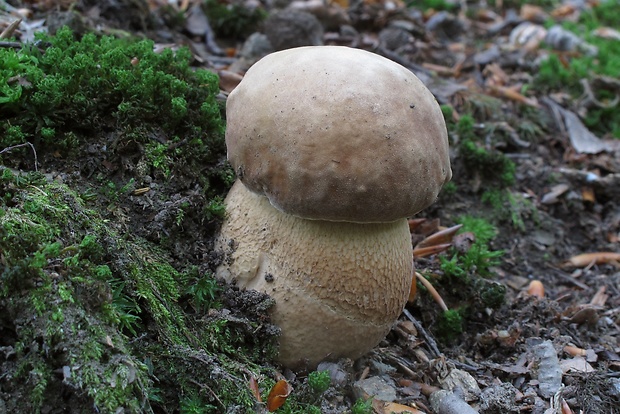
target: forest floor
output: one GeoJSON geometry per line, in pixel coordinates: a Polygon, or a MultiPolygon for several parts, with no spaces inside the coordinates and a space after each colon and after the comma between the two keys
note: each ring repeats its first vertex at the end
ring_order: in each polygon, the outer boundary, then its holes
{"type": "MultiPolygon", "coordinates": [[[[54,127],[65,135],[62,148],[39,139],[53,112],[32,118],[41,123],[21,140],[2,141],[2,284],[0,299],[0,413],[154,412],[159,413],[262,412],[273,383],[283,378],[294,387],[280,413],[459,413],[468,408],[483,413],[620,413],[620,42],[620,7],[615,0],[454,2],[449,0],[276,1],[238,0],[13,1],[0,2],[0,31],[21,17],[23,21],[1,47],[34,41],[37,30],[54,33],[65,24],[79,37],[86,33],[152,39],[157,50],[188,46],[191,65],[219,75],[219,89],[212,96],[222,114],[226,97],[256,60],[272,51],[304,45],[342,45],[368,50],[389,58],[412,70],[437,97],[446,118],[450,138],[453,178],[435,204],[410,220],[413,246],[446,227],[464,225],[440,254],[416,254],[416,271],[434,286],[449,311],[443,310],[425,285],[418,282],[418,291],[385,340],[360,360],[325,362],[318,369],[330,372],[329,386],[323,387],[314,375],[281,369],[272,360],[278,329],[269,324],[269,298],[240,290],[210,278],[220,259],[211,249],[222,215],[222,200],[234,177],[226,163],[221,131],[209,132],[219,140],[192,162],[191,142],[150,128],[141,139],[118,128],[118,117],[95,128],[67,121],[54,127]],[[31,212],[50,222],[49,249],[18,232],[33,232],[31,212]],[[75,267],[91,267],[106,283],[87,284],[75,267]],[[32,270],[37,257],[45,258],[31,284],[17,280],[32,270]],[[66,143],[69,131],[76,137],[72,148],[66,143]]],[[[0,113],[6,138],[18,120],[31,109],[8,107],[7,89],[2,89],[0,113]]],[[[23,75],[18,81],[25,91],[35,82],[23,75]]]]}

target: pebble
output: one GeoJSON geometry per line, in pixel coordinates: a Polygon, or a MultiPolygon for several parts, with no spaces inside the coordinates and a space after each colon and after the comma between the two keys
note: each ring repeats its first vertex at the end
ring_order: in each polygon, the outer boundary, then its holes
{"type": "Polygon", "coordinates": [[[396,390],[392,383],[382,377],[374,376],[363,380],[356,381],[352,387],[357,398],[362,398],[366,399],[373,397],[378,400],[386,402],[394,402],[397,398],[396,390]]]}

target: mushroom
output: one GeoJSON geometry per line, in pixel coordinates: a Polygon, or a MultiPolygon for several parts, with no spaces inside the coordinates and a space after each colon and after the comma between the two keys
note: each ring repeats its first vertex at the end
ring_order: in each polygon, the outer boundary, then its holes
{"type": "Polygon", "coordinates": [[[228,211],[215,247],[228,256],[217,270],[217,275],[244,288],[265,292],[275,299],[271,320],[281,328],[279,363],[292,369],[313,368],[323,359],[358,358],[378,344],[385,336],[405,305],[412,281],[413,263],[411,240],[406,218],[418,212],[434,202],[441,188],[451,177],[446,126],[439,106],[432,94],[413,73],[396,63],[368,51],[336,46],[311,46],[285,50],[267,55],[250,68],[241,82],[228,96],[226,141],[229,160],[238,177],[224,202],[228,211]]]}

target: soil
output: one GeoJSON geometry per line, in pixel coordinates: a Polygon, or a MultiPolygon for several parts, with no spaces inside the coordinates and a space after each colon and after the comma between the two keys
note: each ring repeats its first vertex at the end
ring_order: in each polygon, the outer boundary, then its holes
{"type": "MultiPolygon", "coordinates": [[[[433,12],[420,4],[408,7],[396,1],[335,2],[329,5],[294,6],[313,13],[303,15],[302,26],[312,28],[291,36],[297,13],[286,13],[273,20],[282,27],[269,27],[270,36],[282,39],[292,36],[292,46],[319,42],[363,48],[386,56],[413,70],[429,87],[440,102],[455,109],[449,120],[454,188],[441,194],[436,203],[418,216],[427,219],[428,228],[413,230],[413,244],[443,227],[455,225],[465,215],[483,218],[496,227],[496,235],[488,244],[491,251],[504,251],[483,279],[473,267],[462,280],[447,277],[440,263],[456,250],[416,259],[416,269],[434,284],[449,309],[462,309],[462,332],[441,330],[442,310],[422,284],[386,339],[362,359],[323,364],[331,372],[332,386],[315,400],[308,397],[308,374],[279,369],[266,349],[244,368],[245,360],[222,360],[195,344],[174,354],[158,354],[158,321],[142,314],[145,333],[130,340],[134,351],[148,356],[154,365],[178,362],[180,373],[208,374],[214,379],[230,377],[231,365],[247,376],[235,379],[242,388],[256,371],[273,381],[285,376],[299,395],[298,408],[310,401],[325,413],[349,412],[358,397],[370,398],[373,412],[389,412],[386,403],[402,403],[395,412],[457,412],[431,405],[429,385],[447,389],[481,413],[620,413],[620,210],[618,142],[609,131],[597,131],[605,148],[597,152],[579,151],[568,127],[545,100],[551,97],[575,113],[586,110],[569,92],[518,89],[537,73],[533,61],[548,52],[542,46],[526,51],[524,45],[510,45],[510,32],[526,18],[510,5],[486,8],[469,3],[469,11],[433,12]],[[502,167],[496,163],[487,168],[468,159],[460,148],[465,138],[455,125],[465,114],[473,114],[481,148],[504,156],[515,164],[514,180],[506,185],[497,181],[502,167]],[[506,288],[503,302],[486,307],[480,293],[497,282],[506,288]],[[365,380],[377,377],[384,379],[381,391],[395,391],[393,401],[382,400],[364,389],[365,380]],[[527,292],[532,280],[541,280],[545,293],[542,298],[527,292]],[[509,195],[494,205],[487,198],[490,189],[509,195]],[[616,253],[586,259],[578,264],[576,255],[600,252],[616,253]],[[529,123],[539,131],[529,135],[515,127],[529,123]],[[561,386],[555,388],[552,376],[560,369],[561,386]],[[285,35],[272,34],[280,28],[285,35]]],[[[159,175],[146,178],[131,166],[143,157],[139,146],[123,148],[122,156],[107,159],[93,148],[110,139],[108,131],[84,145],[70,158],[59,157],[52,150],[38,152],[38,168],[48,177],[82,193],[93,187],[95,172],[121,184],[135,177],[137,188],[146,184],[157,192],[122,197],[112,206],[104,200],[94,205],[120,234],[131,234],[165,250],[170,265],[179,271],[194,266],[199,274],[213,271],[221,259],[211,248],[221,219],[204,217],[204,207],[210,200],[200,189],[195,171],[176,169],[174,179],[159,175]],[[177,221],[180,205],[185,212],[180,225],[177,221]]],[[[68,23],[78,34],[89,30],[150,38],[158,42],[190,46],[197,66],[219,73],[222,100],[255,59],[266,53],[265,43],[246,42],[252,33],[262,31],[254,10],[271,16],[283,2],[218,2],[238,11],[241,29],[232,32],[194,8],[199,2],[134,1],[83,1],[9,1],[10,6],[31,10],[23,22],[39,22],[49,31],[68,23]]],[[[263,347],[277,338],[277,328],[269,324],[269,298],[254,292],[242,292],[219,281],[218,309],[199,311],[186,296],[180,295],[178,305],[202,327],[222,319],[234,327],[235,346],[263,347]]],[[[16,337],[32,316],[23,308],[19,314],[0,316],[0,360],[0,413],[23,413],[30,387],[12,379],[23,368],[13,356],[16,337]]],[[[265,408],[221,403],[222,398],[205,384],[198,395],[213,404],[190,410],[178,393],[176,379],[169,371],[155,369],[149,373],[161,392],[140,408],[120,408],[118,412],[254,412],[265,408]]],[[[91,396],[67,386],[61,369],[52,376],[40,413],[98,412],[91,396]]],[[[13,169],[31,170],[31,154],[9,161],[13,169]]],[[[218,161],[206,168],[214,170],[226,168],[223,150],[218,161]]],[[[213,184],[223,196],[227,183],[223,180],[213,184]]],[[[552,8],[539,9],[548,16],[552,8]]],[[[22,37],[30,33],[22,26],[22,37]]]]}

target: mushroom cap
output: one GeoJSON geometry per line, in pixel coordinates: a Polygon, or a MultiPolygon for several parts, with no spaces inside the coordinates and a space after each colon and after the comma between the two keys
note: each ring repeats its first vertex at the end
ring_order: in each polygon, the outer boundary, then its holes
{"type": "Polygon", "coordinates": [[[341,46],[310,46],[285,50],[267,55],[250,68],[241,82],[229,95],[226,108],[227,118],[226,142],[229,160],[242,182],[253,192],[265,195],[274,206],[283,212],[305,218],[334,221],[369,222],[387,222],[413,215],[434,202],[441,188],[451,177],[447,132],[442,112],[433,95],[413,73],[399,64],[370,52],[341,46]]]}
{"type": "Polygon", "coordinates": [[[243,288],[265,292],[277,302],[271,312],[272,322],[282,328],[278,359],[281,364],[292,369],[313,368],[323,359],[358,358],[378,344],[385,336],[402,311],[409,293],[413,274],[413,262],[410,231],[406,219],[385,223],[337,223],[319,220],[307,220],[283,213],[272,206],[267,198],[250,191],[238,180],[225,200],[227,215],[214,249],[226,254],[227,258],[217,270],[216,275],[243,288]]]}

